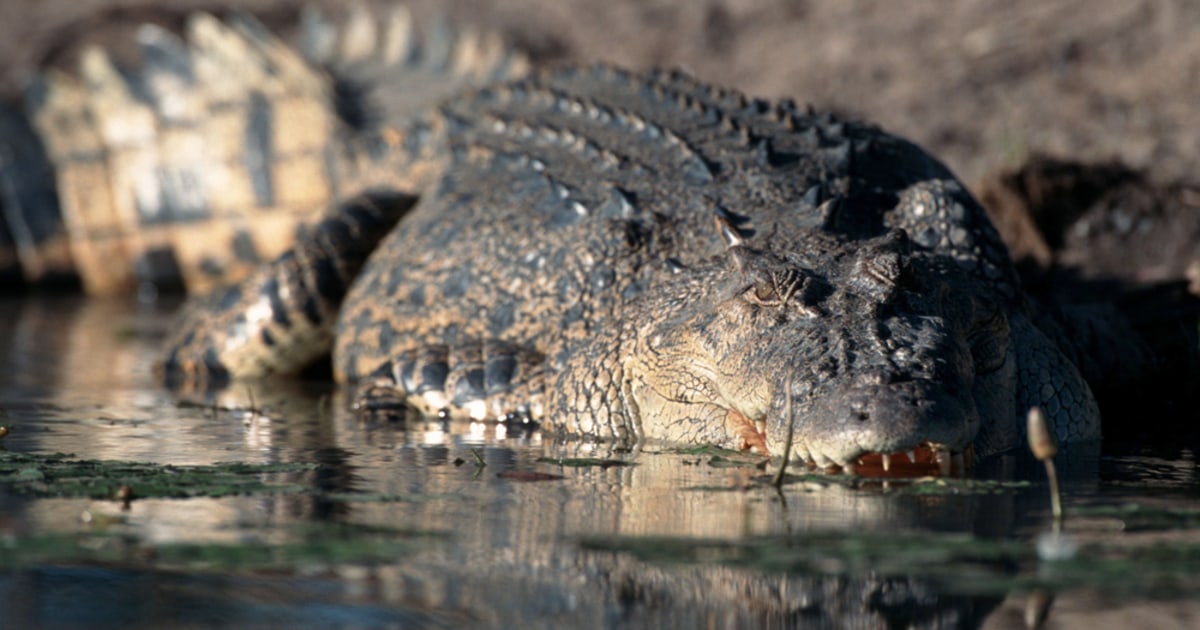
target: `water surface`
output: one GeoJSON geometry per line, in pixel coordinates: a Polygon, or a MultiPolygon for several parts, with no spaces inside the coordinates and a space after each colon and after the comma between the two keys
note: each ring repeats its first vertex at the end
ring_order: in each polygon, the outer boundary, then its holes
{"type": "Polygon", "coordinates": [[[152,463],[175,467],[231,462],[305,465],[256,476],[270,487],[234,496],[114,499],[47,496],[19,483],[0,483],[0,627],[324,626],[371,627],[817,627],[921,625],[1019,627],[1026,602],[1053,594],[1049,620],[1061,626],[1144,623],[1187,627],[1200,621],[1191,597],[1200,587],[1200,492],[1195,445],[1082,449],[1059,459],[1066,476],[1067,530],[1078,550],[1073,559],[1057,563],[1039,560],[1034,543],[1051,526],[1043,472],[1018,456],[983,462],[973,482],[883,482],[793,475],[779,491],[766,482],[772,470],[738,454],[648,447],[621,453],[604,444],[556,442],[534,431],[488,424],[363,418],[349,411],[341,393],[324,383],[278,382],[235,387],[217,397],[182,400],[157,386],[151,369],[156,345],[169,324],[168,307],[61,297],[26,297],[0,302],[0,401],[10,433],[0,444],[14,456],[68,453],[71,459],[152,463]]]}

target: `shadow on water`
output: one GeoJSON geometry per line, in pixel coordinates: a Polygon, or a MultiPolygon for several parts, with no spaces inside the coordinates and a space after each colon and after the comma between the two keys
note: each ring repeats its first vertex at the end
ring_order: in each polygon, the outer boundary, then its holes
{"type": "MultiPolygon", "coordinates": [[[[1148,602],[1181,601],[1200,586],[1193,567],[1200,558],[1200,514],[1193,500],[1200,485],[1194,450],[1064,453],[1069,533],[1080,550],[1071,561],[1040,562],[1033,542],[1049,521],[1043,478],[1033,462],[999,457],[981,464],[973,480],[888,481],[792,473],[778,492],[757,459],[734,453],[645,447],[637,453],[611,452],[603,445],[554,443],[535,432],[497,425],[363,419],[348,412],[341,393],[324,384],[273,383],[233,389],[213,398],[181,403],[155,386],[149,365],[167,320],[161,310],[101,301],[28,299],[0,304],[0,423],[10,429],[0,453],[0,619],[5,627],[313,626],[728,627],[1008,627],[1020,624],[1026,602],[1057,599],[1051,614],[1073,624],[1104,608],[1133,614],[1148,602]],[[183,491],[155,483],[214,471],[254,481],[229,493],[215,493],[203,478],[183,491]],[[73,490],[80,460],[94,482],[90,491],[73,490]],[[124,485],[132,501],[108,499],[124,485]]],[[[1196,607],[1183,602],[1176,620],[1196,619],[1196,607]]]]}

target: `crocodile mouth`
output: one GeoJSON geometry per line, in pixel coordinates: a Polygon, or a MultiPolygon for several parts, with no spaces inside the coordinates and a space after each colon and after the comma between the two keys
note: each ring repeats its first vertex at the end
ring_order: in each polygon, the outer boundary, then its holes
{"type": "MultiPolygon", "coordinates": [[[[839,470],[848,474],[866,477],[922,477],[929,476],[952,477],[961,477],[974,468],[974,449],[972,445],[958,451],[953,451],[946,446],[929,442],[925,442],[911,449],[893,453],[867,453],[859,456],[855,462],[832,466],[835,473],[839,470]]],[[[809,466],[814,467],[816,463],[809,459],[809,466]]]]}
{"type": "MultiPolygon", "coordinates": [[[[973,445],[969,444],[960,449],[953,449],[949,446],[931,441],[923,441],[912,447],[888,452],[875,452],[867,451],[843,461],[836,461],[819,453],[815,453],[801,443],[793,444],[788,458],[802,461],[810,471],[820,470],[832,474],[840,473],[875,478],[904,478],[933,476],[948,477],[961,477],[974,468],[975,455],[973,445]]],[[[730,409],[727,413],[727,421],[741,439],[741,449],[749,452],[770,455],[773,451],[769,448],[765,419],[752,420],[735,410],[730,409]]]]}

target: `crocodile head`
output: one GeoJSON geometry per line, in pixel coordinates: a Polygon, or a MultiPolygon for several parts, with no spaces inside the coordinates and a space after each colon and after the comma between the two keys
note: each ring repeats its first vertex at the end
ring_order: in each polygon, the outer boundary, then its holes
{"type": "Polygon", "coordinates": [[[783,455],[790,438],[790,456],[824,467],[851,469],[866,456],[880,456],[885,469],[892,455],[920,451],[946,468],[956,456],[970,450],[981,429],[1014,421],[1015,377],[1005,305],[951,261],[913,247],[903,231],[867,240],[851,240],[821,232],[807,234],[799,244],[755,249],[737,243],[712,261],[679,271],[662,295],[647,300],[656,310],[643,319],[654,324],[629,333],[636,340],[626,365],[627,393],[636,407],[642,435],[673,440],[705,440],[783,455]]]}

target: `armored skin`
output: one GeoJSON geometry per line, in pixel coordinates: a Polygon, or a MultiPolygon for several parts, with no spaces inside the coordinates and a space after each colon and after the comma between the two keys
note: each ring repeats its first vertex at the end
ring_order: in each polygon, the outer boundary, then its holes
{"type": "MultiPolygon", "coordinates": [[[[903,453],[926,446],[943,462],[969,452],[982,456],[1017,446],[1027,409],[1042,407],[1061,441],[1099,439],[1099,414],[1088,386],[1055,341],[1036,327],[1037,311],[1020,287],[1007,252],[981,208],[947,169],[915,145],[863,123],[743,96],[674,72],[635,73],[604,65],[543,69],[524,77],[490,53],[480,64],[490,70],[463,82],[470,55],[441,53],[424,77],[458,76],[456,91],[436,104],[388,109],[382,120],[360,120],[290,159],[292,172],[322,172],[331,195],[327,211],[298,230],[290,248],[241,282],[188,305],[168,342],[162,366],[169,381],[207,381],[297,372],[331,352],[335,379],[355,386],[362,410],[410,405],[427,413],[484,420],[531,419],[550,432],[628,442],[710,443],[851,469],[862,455],[903,453]],[[313,151],[322,156],[325,170],[300,167],[313,151]],[[484,75],[517,77],[489,83],[484,75]]],[[[276,176],[258,194],[259,203],[288,198],[289,180],[276,176]]],[[[344,122],[370,108],[345,105],[338,110],[344,122]]],[[[281,152],[258,150],[260,172],[281,152]]],[[[242,28],[249,41],[266,41],[259,29],[242,28]]],[[[391,82],[387,94],[406,94],[406,84],[391,82]]],[[[276,63],[288,73],[303,74],[296,63],[276,63]]],[[[280,46],[257,46],[284,60],[280,46]]],[[[289,137],[275,134],[270,141],[285,147],[289,137]]]]}
{"type": "MultiPolygon", "coordinates": [[[[1005,249],[980,208],[946,169],[918,148],[870,126],[746,98],[675,73],[634,74],[602,65],[545,71],[524,80],[467,91],[397,133],[386,154],[402,173],[395,188],[374,187],[374,194],[418,199],[379,244],[363,239],[372,252],[360,271],[314,271],[277,263],[239,300],[225,300],[222,309],[236,318],[257,310],[263,336],[279,340],[298,316],[261,286],[287,286],[296,272],[350,285],[340,308],[320,308],[306,320],[331,325],[336,379],[359,384],[364,408],[409,403],[429,413],[487,419],[528,416],[552,431],[611,439],[704,443],[781,454],[790,425],[795,456],[822,466],[851,467],[864,453],[897,454],[925,445],[940,453],[984,455],[1015,446],[1023,413],[1034,404],[1049,412],[1061,440],[1098,438],[1098,413],[1087,385],[1051,341],[1033,326],[1005,249]]],[[[186,371],[240,370],[242,360],[206,313],[182,325],[187,337],[169,350],[168,366],[186,371]]],[[[237,346],[259,358],[287,353],[286,346],[265,343],[237,346]]],[[[336,305],[337,292],[317,291],[315,303],[336,305]]],[[[338,250],[348,252],[357,244],[348,237],[338,250]]]]}

